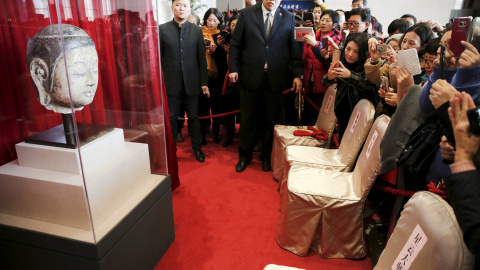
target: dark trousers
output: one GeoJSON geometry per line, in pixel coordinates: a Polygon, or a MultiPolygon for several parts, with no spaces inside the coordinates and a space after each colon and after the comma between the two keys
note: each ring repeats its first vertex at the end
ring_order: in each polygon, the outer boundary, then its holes
{"type": "Polygon", "coordinates": [[[185,93],[181,93],[177,95],[167,95],[167,100],[168,104],[170,121],[171,127],[171,131],[174,139],[176,138],[178,130],[178,118],[181,112],[182,103],[184,104],[188,119],[188,132],[191,139],[193,149],[201,149],[201,137],[200,124],[198,112],[199,95],[194,95],[190,96],[185,93]]]}
{"type": "Polygon", "coordinates": [[[276,124],[283,124],[285,121],[282,92],[280,91],[275,92],[271,90],[268,80],[267,74],[264,74],[261,85],[256,89],[246,89],[240,87],[241,131],[240,130],[239,158],[248,160],[252,159],[253,150],[255,146],[257,129],[261,133],[262,143],[262,151],[259,157],[263,160],[270,159],[272,150],[273,136],[273,129],[276,124]]]}

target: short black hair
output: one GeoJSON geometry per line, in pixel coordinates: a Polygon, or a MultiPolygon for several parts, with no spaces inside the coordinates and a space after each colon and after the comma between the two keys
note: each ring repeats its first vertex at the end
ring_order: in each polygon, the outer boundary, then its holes
{"type": "Polygon", "coordinates": [[[366,22],[371,23],[371,18],[370,9],[368,8],[363,8],[365,9],[359,8],[355,9],[352,9],[349,13],[349,18],[354,15],[360,15],[362,20],[362,22],[366,22]]]}
{"type": "Polygon", "coordinates": [[[219,21],[219,23],[217,27],[218,28],[220,27],[223,21],[222,15],[220,11],[216,8],[211,8],[207,10],[203,18],[203,25],[206,26],[207,26],[207,22],[208,18],[211,14],[214,14],[217,18],[219,21]]]}
{"type": "Polygon", "coordinates": [[[438,37],[430,40],[426,45],[424,51],[424,53],[428,53],[432,55],[436,55],[437,53],[438,48],[440,44],[441,38],[442,37],[438,37]]]}
{"type": "Polygon", "coordinates": [[[362,1],[365,8],[367,5],[367,0],[352,0],[352,4],[359,1],[362,1]]]}
{"type": "Polygon", "coordinates": [[[414,20],[414,24],[418,23],[417,22],[417,20],[415,16],[411,14],[405,14],[400,17],[401,19],[406,18],[412,18],[414,20]]]}
{"type": "Polygon", "coordinates": [[[336,25],[338,28],[339,18],[339,14],[337,12],[330,9],[327,9],[322,12],[320,19],[325,15],[329,15],[332,20],[333,24],[337,24],[336,25]]]}
{"type": "Polygon", "coordinates": [[[372,29],[377,31],[378,32],[383,32],[383,27],[381,23],[375,18],[377,17],[371,16],[371,21],[372,29]]]}
{"type": "Polygon", "coordinates": [[[397,31],[398,29],[399,33],[405,33],[409,27],[409,23],[406,21],[402,19],[395,19],[389,24],[388,29],[388,34],[391,35],[397,31]]]}

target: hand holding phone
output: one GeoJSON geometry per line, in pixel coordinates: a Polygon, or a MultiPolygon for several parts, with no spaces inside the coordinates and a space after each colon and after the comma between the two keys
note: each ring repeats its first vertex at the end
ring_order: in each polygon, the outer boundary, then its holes
{"type": "Polygon", "coordinates": [[[476,107],[478,108],[468,110],[467,112],[467,116],[469,121],[470,127],[470,132],[475,135],[478,136],[480,136],[480,107],[476,107]]]}
{"type": "Polygon", "coordinates": [[[208,48],[211,44],[211,40],[206,38],[204,40],[206,48],[207,46],[208,48]]]}

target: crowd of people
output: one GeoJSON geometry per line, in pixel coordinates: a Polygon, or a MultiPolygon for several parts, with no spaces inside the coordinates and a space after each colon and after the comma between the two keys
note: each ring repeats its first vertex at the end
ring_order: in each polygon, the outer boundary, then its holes
{"type": "MultiPolygon", "coordinates": [[[[370,12],[366,0],[352,0],[351,10],[331,10],[322,0],[317,0],[315,8],[311,12],[314,20],[304,20],[306,12],[299,10],[286,10],[279,6],[281,0],[246,1],[246,9],[222,12],[215,8],[208,9],[199,28],[200,17],[190,14],[190,0],[173,0],[172,8],[175,19],[160,26],[161,58],[165,81],[173,137],[177,138],[182,122],[177,119],[186,111],[188,118],[188,129],[196,159],[200,162],[206,160],[200,146],[207,144],[206,135],[211,128],[214,143],[221,143],[220,128],[225,127],[227,136],[222,145],[229,146],[234,139],[236,123],[240,122],[239,141],[239,161],[234,168],[238,172],[244,171],[252,159],[257,141],[261,141],[262,170],[269,171],[274,125],[286,123],[283,92],[288,89],[297,92],[304,91],[306,96],[318,105],[322,103],[324,91],[331,85],[336,84],[335,112],[339,137],[342,138],[354,107],[360,99],[367,99],[376,106],[376,116],[386,114],[392,117],[392,121],[382,142],[382,162],[381,173],[397,168],[399,156],[413,132],[435,112],[442,110],[450,115],[453,134],[444,134],[435,155],[423,175],[412,177],[416,183],[408,185],[415,190],[423,189],[427,181],[440,182],[445,180],[447,191],[457,214],[469,216],[458,219],[464,231],[468,246],[478,257],[479,251],[480,206],[475,209],[476,217],[466,213],[471,206],[479,204],[478,152],[480,137],[471,134],[465,112],[480,105],[480,57],[478,43],[460,42],[466,49],[459,55],[454,55],[450,49],[452,23],[444,26],[433,20],[418,21],[411,13],[392,20],[387,29],[388,35],[383,36],[383,27],[370,12]],[[397,59],[398,52],[412,49],[418,58],[421,72],[413,75],[404,67],[399,66],[397,59]],[[298,26],[313,27],[315,35],[304,35],[301,42],[295,40],[294,29],[298,26]],[[241,114],[199,121],[199,116],[217,115],[239,109],[241,114]],[[444,62],[440,61],[441,46],[445,47],[444,62]],[[379,47],[387,48],[385,54],[379,47]]],[[[302,118],[304,125],[314,125],[318,111],[306,106],[302,118]]]]}

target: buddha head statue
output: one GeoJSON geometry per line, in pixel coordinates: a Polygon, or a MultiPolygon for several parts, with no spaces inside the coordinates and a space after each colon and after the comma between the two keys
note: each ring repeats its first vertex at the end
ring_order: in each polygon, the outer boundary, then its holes
{"type": "Polygon", "coordinates": [[[93,39],[82,29],[72,25],[63,24],[61,25],[52,25],[45,27],[40,30],[29,40],[27,45],[26,60],[30,75],[35,87],[35,93],[38,101],[46,108],[55,112],[64,114],[72,112],[70,99],[75,110],[82,110],[84,106],[90,104],[93,100],[98,84],[98,58],[93,39]]]}

